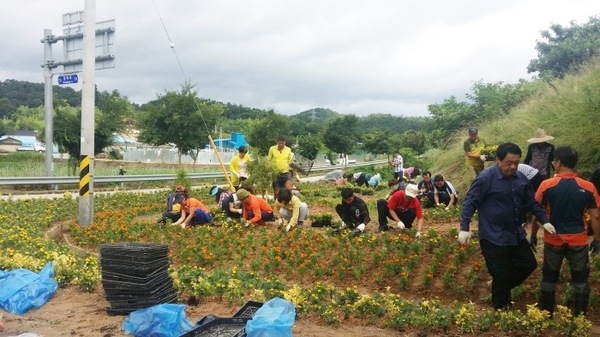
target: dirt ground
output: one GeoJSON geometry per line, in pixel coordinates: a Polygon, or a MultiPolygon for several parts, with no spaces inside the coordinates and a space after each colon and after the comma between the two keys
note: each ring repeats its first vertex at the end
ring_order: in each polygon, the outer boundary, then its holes
{"type": "MultiPolygon", "coordinates": [[[[27,332],[46,337],[72,336],[92,336],[111,337],[130,336],[120,329],[127,316],[112,316],[107,314],[105,309],[109,306],[101,290],[93,293],[84,293],[72,288],[60,289],[50,301],[40,308],[31,310],[22,316],[11,314],[4,312],[4,331],[0,332],[0,336],[16,336],[27,332]]],[[[349,337],[408,336],[417,336],[417,334],[408,334],[392,330],[386,330],[375,327],[365,326],[345,326],[335,327],[318,325],[308,320],[297,320],[292,330],[294,336],[300,336],[315,337],[319,336],[338,337],[345,336],[349,337]]],[[[231,317],[240,307],[228,307],[219,303],[202,303],[195,307],[187,306],[187,316],[192,322],[207,314],[213,314],[224,317],[231,317]]]]}

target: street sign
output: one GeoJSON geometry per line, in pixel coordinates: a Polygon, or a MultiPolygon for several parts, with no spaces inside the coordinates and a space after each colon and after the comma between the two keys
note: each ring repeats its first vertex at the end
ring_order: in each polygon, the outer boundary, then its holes
{"type": "Polygon", "coordinates": [[[59,75],[58,78],[58,83],[59,85],[66,84],[71,84],[78,83],[78,75],[76,74],[70,74],[66,75],[59,75]]]}

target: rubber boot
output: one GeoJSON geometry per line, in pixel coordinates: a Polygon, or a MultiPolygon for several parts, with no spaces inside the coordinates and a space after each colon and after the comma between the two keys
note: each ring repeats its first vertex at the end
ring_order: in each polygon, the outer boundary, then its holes
{"type": "Polygon", "coordinates": [[[553,314],[555,307],[555,292],[542,291],[539,304],[539,308],[542,310],[546,310],[547,311],[551,314],[553,314]]]}
{"type": "Polygon", "coordinates": [[[588,294],[577,294],[576,292],[574,300],[573,316],[577,316],[581,314],[585,315],[587,311],[588,306],[589,298],[588,294]]]}

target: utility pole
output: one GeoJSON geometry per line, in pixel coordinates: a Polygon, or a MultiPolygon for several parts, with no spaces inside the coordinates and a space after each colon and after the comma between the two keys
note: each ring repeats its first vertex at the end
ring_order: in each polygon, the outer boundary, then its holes
{"type": "Polygon", "coordinates": [[[95,38],[96,36],[95,29],[96,4],[95,0],[85,0],[83,19],[84,17],[83,44],[82,75],[82,103],[81,126],[80,161],[79,204],[79,224],[83,226],[90,226],[93,222],[94,198],[94,188],[93,184],[94,170],[94,128],[95,86],[94,82],[95,68],[95,38]]]}
{"type": "MultiPolygon", "coordinates": [[[[45,152],[45,173],[47,177],[53,177],[53,166],[53,102],[52,71],[56,66],[52,53],[52,44],[57,42],[57,38],[52,34],[52,30],[48,29],[44,29],[44,37],[41,41],[44,45],[44,62],[43,66],[44,70],[44,100],[45,122],[45,138],[44,142],[46,147],[45,152]]],[[[53,188],[57,188],[56,184],[53,188]]]]}

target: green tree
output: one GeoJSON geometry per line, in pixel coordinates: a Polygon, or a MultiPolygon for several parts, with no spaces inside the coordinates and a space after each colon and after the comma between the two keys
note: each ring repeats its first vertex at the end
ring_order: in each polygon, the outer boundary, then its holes
{"type": "Polygon", "coordinates": [[[139,141],[156,146],[173,144],[177,147],[180,165],[182,155],[189,153],[205,146],[208,142],[209,130],[213,129],[224,108],[219,104],[202,101],[197,98],[197,93],[189,82],[185,82],[179,92],[173,91],[168,91],[163,95],[159,95],[157,101],[146,106],[148,110],[140,122],[140,132],[138,136],[139,141]]]}
{"type": "MultiPolygon", "coordinates": [[[[69,155],[69,164],[72,174],[75,174],[78,164],[78,159],[81,153],[80,147],[81,127],[81,109],[68,106],[55,107],[54,128],[54,142],[58,145],[61,150],[65,150],[69,155]]],[[[112,116],[110,117],[104,115],[102,111],[96,110],[95,115],[94,146],[94,155],[102,152],[104,148],[111,146],[114,142],[114,134],[119,128],[118,124],[112,116]]]]}
{"type": "Polygon", "coordinates": [[[124,123],[118,123],[116,130],[117,132],[125,130],[129,126],[125,122],[131,120],[127,117],[133,117],[133,106],[126,97],[120,95],[120,93],[116,90],[114,90],[110,93],[106,91],[96,94],[96,107],[103,112],[103,114],[106,118],[113,119],[113,121],[121,121],[124,123]]]}
{"type": "Polygon", "coordinates": [[[433,130],[439,130],[439,136],[446,140],[453,132],[469,124],[469,122],[474,120],[474,110],[472,105],[466,102],[459,102],[454,95],[449,98],[444,100],[442,104],[432,104],[428,106],[428,110],[433,117],[433,130]]]}
{"type": "Polygon", "coordinates": [[[246,136],[247,141],[253,148],[257,150],[258,154],[265,157],[268,153],[269,148],[275,144],[279,136],[285,136],[289,138],[290,133],[289,122],[289,118],[285,116],[273,113],[271,113],[261,120],[255,120],[250,123],[248,133],[246,136]]]}
{"type": "Polygon", "coordinates": [[[366,134],[363,138],[363,149],[368,153],[375,155],[380,155],[387,154],[389,157],[389,154],[394,152],[396,148],[393,138],[392,134],[389,132],[373,132],[366,134]]]}
{"type": "Polygon", "coordinates": [[[562,78],[567,72],[578,69],[581,65],[598,54],[600,50],[600,18],[597,16],[590,18],[587,23],[580,25],[573,21],[570,22],[570,26],[563,26],[559,24],[552,24],[549,29],[541,32],[542,39],[536,41],[537,58],[530,61],[527,69],[529,73],[538,72],[540,78],[562,78]]]}
{"type": "Polygon", "coordinates": [[[299,137],[298,143],[298,147],[294,151],[306,158],[310,160],[315,160],[322,146],[322,143],[319,135],[304,135],[299,137]]]}
{"type": "Polygon", "coordinates": [[[326,127],[323,136],[324,145],[330,150],[337,153],[345,155],[353,153],[355,151],[357,143],[361,141],[358,130],[358,118],[353,115],[344,115],[329,123],[326,127]]]}
{"type": "Polygon", "coordinates": [[[21,106],[11,115],[10,122],[11,128],[15,130],[19,130],[42,131],[45,126],[45,115],[43,107],[30,108],[25,106],[21,106]]]}
{"type": "Polygon", "coordinates": [[[401,135],[402,141],[402,147],[409,148],[418,154],[423,154],[427,149],[427,136],[425,132],[421,131],[412,130],[408,130],[401,135]]]}

